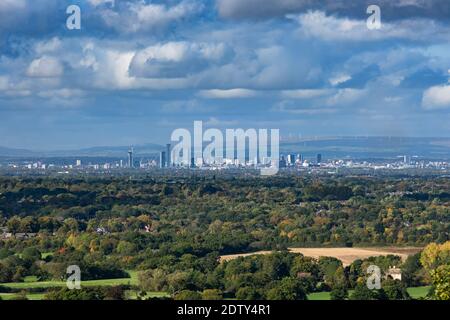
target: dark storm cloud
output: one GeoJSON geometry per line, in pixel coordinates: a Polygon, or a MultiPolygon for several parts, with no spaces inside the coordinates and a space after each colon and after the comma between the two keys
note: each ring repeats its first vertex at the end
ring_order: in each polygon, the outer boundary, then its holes
{"type": "Polygon", "coordinates": [[[324,11],[328,14],[335,14],[342,17],[359,18],[367,17],[366,11],[369,5],[377,5],[381,8],[383,18],[387,20],[395,20],[413,18],[427,18],[435,20],[450,21],[450,0],[444,0],[355,0],[351,1],[347,0],[244,0],[217,0],[216,3],[220,17],[231,19],[265,19],[278,17],[282,17],[287,14],[292,14],[305,12],[309,10],[319,10],[324,11]]]}

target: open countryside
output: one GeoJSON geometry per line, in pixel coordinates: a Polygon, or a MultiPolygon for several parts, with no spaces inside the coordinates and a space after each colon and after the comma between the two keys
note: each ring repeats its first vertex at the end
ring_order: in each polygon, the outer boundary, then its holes
{"type": "MultiPolygon", "coordinates": [[[[289,252],[299,253],[305,256],[317,259],[321,257],[332,257],[336,258],[342,262],[344,266],[348,266],[357,259],[364,259],[375,256],[386,256],[391,255],[400,256],[404,262],[409,256],[420,252],[423,248],[413,247],[375,247],[373,248],[288,248],[289,252]]],[[[269,254],[273,252],[269,251],[257,251],[259,252],[228,255],[224,255],[220,257],[221,261],[227,261],[242,257],[254,255],[269,254]]]]}
{"type": "Polygon", "coordinates": [[[181,171],[179,175],[90,177],[70,176],[64,179],[49,177],[28,178],[0,177],[0,299],[22,299],[73,300],[173,299],[180,300],[302,300],[306,299],[371,300],[443,299],[447,297],[446,276],[449,263],[450,185],[446,178],[369,176],[306,176],[289,173],[273,177],[248,176],[236,177],[225,172],[197,176],[181,171]],[[82,290],[71,290],[66,287],[67,266],[78,265],[81,272],[82,290]],[[373,291],[367,287],[368,268],[373,265],[380,267],[382,288],[373,291]]]}

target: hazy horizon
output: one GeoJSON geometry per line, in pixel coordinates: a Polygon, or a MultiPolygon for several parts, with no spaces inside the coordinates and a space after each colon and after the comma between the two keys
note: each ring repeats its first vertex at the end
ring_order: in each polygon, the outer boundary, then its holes
{"type": "MultiPolygon", "coordinates": [[[[408,136],[340,136],[337,135],[333,136],[311,136],[293,137],[285,136],[280,137],[280,143],[283,144],[320,141],[355,139],[392,139],[396,140],[407,139],[417,140],[424,139],[448,139],[450,143],[450,136],[446,137],[442,136],[443,137],[424,136],[420,137],[408,136]]],[[[19,150],[25,150],[33,152],[44,152],[67,151],[75,151],[99,148],[130,148],[132,147],[137,148],[147,146],[151,146],[164,148],[167,143],[175,144],[178,142],[172,142],[168,140],[159,143],[150,141],[141,143],[127,145],[125,144],[116,144],[94,145],[89,145],[81,146],[78,148],[60,148],[46,149],[32,148],[0,145],[0,148],[19,150]]]]}

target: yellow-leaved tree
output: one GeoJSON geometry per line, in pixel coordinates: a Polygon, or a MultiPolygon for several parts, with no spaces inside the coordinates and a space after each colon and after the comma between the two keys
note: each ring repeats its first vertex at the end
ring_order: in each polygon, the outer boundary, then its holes
{"type": "Polygon", "coordinates": [[[450,241],[440,244],[432,243],[425,247],[421,255],[421,259],[420,260],[423,266],[430,276],[434,289],[434,297],[439,300],[450,300],[450,241]]]}

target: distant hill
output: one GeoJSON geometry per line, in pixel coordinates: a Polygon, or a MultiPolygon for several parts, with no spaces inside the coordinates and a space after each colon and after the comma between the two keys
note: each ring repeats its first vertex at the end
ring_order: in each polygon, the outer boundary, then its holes
{"type": "Polygon", "coordinates": [[[0,146],[0,156],[13,157],[27,157],[36,156],[36,153],[32,151],[24,149],[18,149],[3,147],[0,146]]]}
{"type": "MultiPolygon", "coordinates": [[[[434,159],[450,159],[450,138],[415,138],[393,137],[319,137],[317,138],[307,138],[294,141],[281,141],[280,150],[281,153],[299,153],[307,157],[315,157],[318,153],[322,154],[324,159],[341,158],[365,159],[370,158],[393,158],[405,155],[413,157],[416,156],[423,158],[434,159]]],[[[94,147],[76,150],[54,151],[32,151],[24,149],[16,149],[0,147],[0,157],[103,157],[126,158],[130,146],[105,146],[103,147],[94,147]]],[[[133,146],[134,150],[136,156],[153,156],[164,150],[164,146],[157,144],[150,143],[133,146]]]]}
{"type": "Polygon", "coordinates": [[[416,138],[394,137],[328,137],[326,138],[311,138],[294,141],[286,141],[281,143],[280,149],[282,153],[292,152],[302,154],[308,156],[312,156],[318,153],[322,153],[325,158],[343,158],[347,157],[354,158],[393,158],[404,155],[411,156],[417,156],[422,158],[445,159],[450,159],[450,138],[416,138]]]}
{"type": "MultiPolygon", "coordinates": [[[[116,157],[120,158],[121,157],[125,158],[130,147],[131,146],[106,146],[102,147],[94,147],[76,150],[35,151],[32,151],[24,149],[16,149],[0,147],[0,156],[5,157],[116,157]]],[[[164,149],[162,145],[148,143],[150,144],[146,144],[133,146],[135,154],[139,156],[145,156],[154,155],[164,149]]]]}
{"type": "MultiPolygon", "coordinates": [[[[114,147],[108,146],[102,147],[94,147],[77,150],[48,152],[46,153],[47,155],[63,157],[61,156],[76,156],[109,157],[126,157],[127,153],[130,149],[130,146],[118,146],[114,147]]],[[[152,154],[158,153],[162,150],[164,150],[164,146],[148,143],[150,144],[146,144],[133,146],[134,152],[136,155],[143,156],[154,155],[152,154]]]]}

